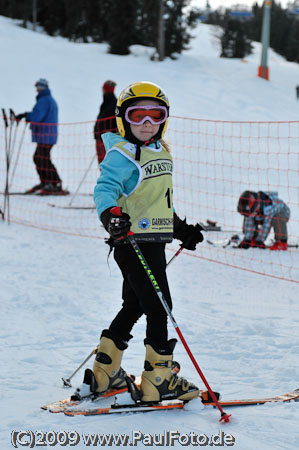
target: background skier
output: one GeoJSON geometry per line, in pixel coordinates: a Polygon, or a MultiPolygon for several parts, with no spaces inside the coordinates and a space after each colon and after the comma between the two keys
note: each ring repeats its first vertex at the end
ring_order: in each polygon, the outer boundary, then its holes
{"type": "Polygon", "coordinates": [[[40,78],[35,84],[36,89],[38,94],[36,98],[36,103],[32,111],[16,115],[17,120],[25,119],[32,124],[30,126],[32,133],[32,142],[36,142],[37,144],[33,159],[40,179],[40,183],[34,186],[25,193],[29,194],[38,193],[42,195],[65,194],[66,192],[62,190],[62,182],[54,165],[51,160],[50,153],[53,146],[57,143],[58,133],[58,106],[51,94],[47,79],[40,78]]]}
{"type": "Polygon", "coordinates": [[[101,138],[101,135],[106,132],[117,132],[117,128],[115,116],[115,109],[117,100],[114,94],[114,91],[116,84],[113,80],[107,80],[102,87],[103,97],[103,101],[100,107],[100,110],[94,128],[94,137],[96,141],[96,149],[98,161],[99,165],[104,158],[106,153],[104,144],[101,138]],[[110,119],[103,120],[108,117],[110,119]]]}
{"type": "Polygon", "coordinates": [[[277,192],[262,192],[244,191],[239,198],[237,211],[244,216],[243,228],[244,238],[239,245],[240,248],[247,249],[253,247],[266,248],[264,243],[273,226],[275,242],[270,248],[270,250],[287,250],[288,247],[287,242],[288,238],[287,225],[290,215],[290,209],[278,196],[277,192]]]}

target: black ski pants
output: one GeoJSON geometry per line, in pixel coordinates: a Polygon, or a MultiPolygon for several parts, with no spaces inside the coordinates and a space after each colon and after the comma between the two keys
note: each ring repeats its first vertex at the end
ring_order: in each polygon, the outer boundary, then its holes
{"type": "Polygon", "coordinates": [[[58,173],[50,158],[50,152],[53,146],[49,144],[44,144],[38,143],[33,157],[34,162],[36,166],[36,169],[39,175],[41,183],[48,184],[46,183],[56,184],[61,181],[59,177],[58,173]]]}
{"type": "MultiPolygon", "coordinates": [[[[160,348],[167,348],[168,335],[167,330],[167,314],[141,263],[130,243],[116,246],[114,252],[114,257],[123,275],[123,288],[122,293],[123,303],[121,309],[112,322],[109,329],[116,336],[125,341],[130,340],[130,333],[134,325],[144,313],[146,316],[146,341],[155,347],[160,348]]],[[[166,273],[165,244],[159,243],[140,243],[140,248],[171,310],[172,303],[166,273]]]]}

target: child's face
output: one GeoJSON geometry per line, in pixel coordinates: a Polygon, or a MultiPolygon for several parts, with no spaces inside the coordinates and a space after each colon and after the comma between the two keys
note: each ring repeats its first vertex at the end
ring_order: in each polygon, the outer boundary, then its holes
{"type": "MultiPolygon", "coordinates": [[[[141,142],[145,142],[149,140],[158,133],[160,125],[161,124],[153,125],[151,122],[147,120],[147,121],[140,125],[130,124],[131,131],[134,136],[141,142]]],[[[147,106],[145,105],[154,106],[158,104],[158,103],[153,100],[142,100],[135,103],[134,106],[147,106]]]]}

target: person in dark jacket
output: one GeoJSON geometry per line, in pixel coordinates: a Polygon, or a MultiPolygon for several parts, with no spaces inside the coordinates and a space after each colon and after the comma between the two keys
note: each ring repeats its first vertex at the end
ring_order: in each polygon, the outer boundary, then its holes
{"type": "Polygon", "coordinates": [[[16,120],[24,119],[29,122],[32,134],[32,142],[36,142],[37,144],[33,159],[41,182],[25,192],[28,194],[38,193],[42,195],[46,195],[59,194],[63,193],[62,188],[62,183],[56,168],[52,162],[50,156],[51,148],[57,143],[58,133],[58,106],[51,94],[47,79],[40,78],[35,84],[36,89],[38,94],[36,98],[36,103],[32,111],[20,114],[16,116],[16,120]]]}
{"type": "Polygon", "coordinates": [[[102,85],[103,97],[103,103],[101,104],[99,113],[94,128],[94,137],[96,141],[96,149],[98,161],[99,165],[103,160],[106,153],[104,145],[101,138],[101,135],[106,132],[117,132],[117,128],[115,116],[115,109],[117,100],[114,94],[114,91],[116,84],[113,80],[108,80],[102,85]]]}
{"type": "Polygon", "coordinates": [[[278,196],[277,192],[262,192],[244,191],[239,198],[237,211],[244,216],[243,228],[244,238],[239,245],[240,248],[247,249],[250,247],[266,248],[264,243],[273,226],[275,242],[270,248],[270,250],[287,250],[288,246],[287,241],[288,240],[287,225],[290,215],[290,209],[278,196]]]}

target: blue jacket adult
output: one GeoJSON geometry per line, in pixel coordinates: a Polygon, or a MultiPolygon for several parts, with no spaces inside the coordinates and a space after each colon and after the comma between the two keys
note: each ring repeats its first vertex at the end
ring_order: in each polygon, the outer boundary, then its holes
{"type": "Polygon", "coordinates": [[[36,99],[37,101],[32,111],[33,112],[26,113],[26,120],[32,123],[30,126],[32,133],[32,142],[36,142],[40,144],[47,144],[52,145],[56,144],[58,136],[58,107],[56,102],[51,95],[51,91],[47,88],[42,90],[37,96],[36,99]]]}

